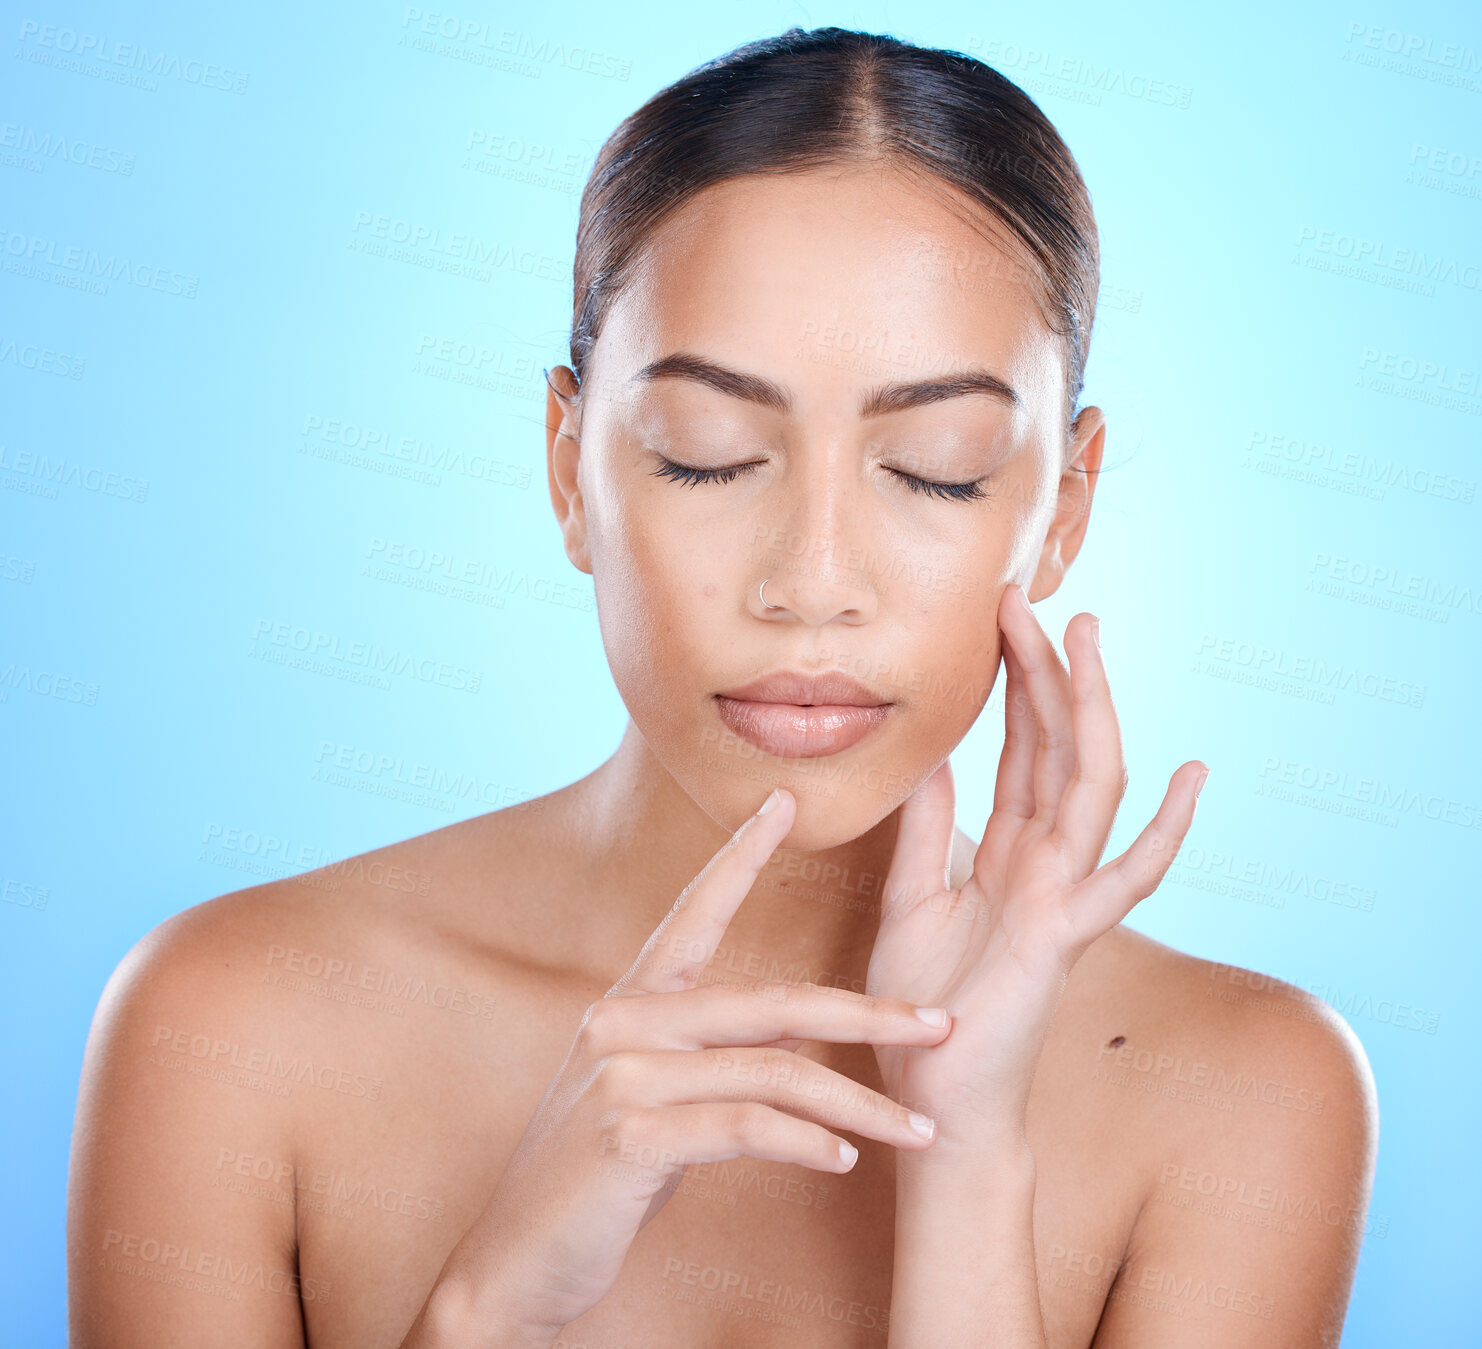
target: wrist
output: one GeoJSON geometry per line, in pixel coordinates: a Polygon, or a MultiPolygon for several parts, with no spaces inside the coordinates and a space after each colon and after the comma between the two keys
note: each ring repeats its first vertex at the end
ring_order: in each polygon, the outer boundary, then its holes
{"type": "Polygon", "coordinates": [[[1036,1174],[1035,1158],[1021,1129],[984,1132],[968,1140],[940,1136],[924,1151],[900,1151],[896,1158],[898,1184],[929,1185],[940,1180],[947,1185],[1010,1190],[1034,1186],[1036,1174]]]}
{"type": "Polygon", "coordinates": [[[1026,1159],[1030,1154],[1026,1130],[1027,1100],[1016,1097],[989,1111],[976,1108],[958,1096],[904,1094],[887,1085],[887,1094],[901,1106],[926,1115],[936,1123],[936,1131],[931,1146],[923,1151],[900,1152],[899,1159],[936,1166],[949,1161],[953,1165],[972,1164],[985,1158],[1026,1159]]]}
{"type": "Polygon", "coordinates": [[[993,1344],[1046,1346],[1039,1299],[1034,1236],[1035,1175],[1033,1156],[1022,1136],[1011,1131],[1001,1139],[979,1138],[972,1148],[951,1148],[935,1158],[936,1144],[924,1152],[897,1155],[894,1275],[892,1284],[890,1349],[928,1349],[984,1344],[984,1326],[992,1326],[993,1344]]]}
{"type": "Polygon", "coordinates": [[[549,1349],[558,1336],[561,1328],[542,1325],[523,1316],[514,1301],[496,1284],[476,1281],[460,1273],[445,1271],[431,1290],[417,1321],[400,1349],[549,1349]]]}

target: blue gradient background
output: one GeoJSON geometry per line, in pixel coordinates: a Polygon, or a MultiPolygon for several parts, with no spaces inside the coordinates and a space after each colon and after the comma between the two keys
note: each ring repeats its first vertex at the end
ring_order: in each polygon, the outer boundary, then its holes
{"type": "MultiPolygon", "coordinates": [[[[1196,16],[1180,6],[990,6],[858,5],[528,9],[469,3],[454,15],[511,30],[531,55],[502,69],[475,43],[425,37],[401,6],[258,6],[216,14],[4,6],[0,122],[0,725],[8,795],[0,841],[5,1019],[12,1032],[3,1127],[12,1190],[2,1280],[13,1344],[65,1343],[64,1187],[81,1049],[102,984],[129,946],[167,915],[221,893],[388,843],[571,782],[613,751],[626,719],[604,661],[589,581],[566,562],[545,492],[541,368],[564,361],[577,198],[593,154],[624,114],[702,60],[792,24],[860,27],[979,54],[1037,97],[1083,165],[1101,228],[1104,279],[1086,391],[1110,416],[1108,461],[1086,547],[1061,593],[1038,607],[1054,638],[1081,608],[1099,613],[1132,779],[1108,855],[1126,846],[1186,758],[1213,766],[1182,868],[1132,916],[1134,926],[1176,947],[1292,980],[1337,1004],[1365,1045],[1381,1091],[1382,1155],[1344,1345],[1478,1344],[1473,1286],[1478,829],[1474,675],[1482,631],[1476,489],[1482,433],[1482,21],[1471,5],[1260,5],[1196,16]],[[481,675],[477,692],[401,675],[381,689],[264,660],[263,622],[370,642],[481,675]],[[374,216],[498,242],[507,261],[472,279],[375,252],[374,216]],[[366,566],[394,543],[490,564],[502,578],[472,602],[377,578],[366,566]],[[132,261],[101,295],[23,271],[35,246],[63,262],[71,247],[132,261]],[[342,748],[476,782],[470,796],[397,793],[394,769],[319,773],[342,748]],[[353,440],[368,430],[498,461],[493,476],[416,467],[353,440]],[[40,25],[162,53],[173,65],[152,78],[45,42],[40,25]],[[1432,279],[1346,256],[1364,239],[1450,266],[1432,279]],[[1361,677],[1335,692],[1307,674],[1250,683],[1253,671],[1309,659],[1361,677]],[[1372,892],[1367,911],[1283,886],[1291,875],[1372,892]],[[92,165],[25,149],[27,133],[101,147],[92,165]],[[590,71],[542,58],[562,40],[597,52],[590,71]],[[470,345],[475,365],[424,361],[440,341],[470,345]],[[77,482],[49,482],[28,455],[81,470],[77,482]]],[[[980,832],[996,772],[1003,694],[954,756],[962,826],[980,832]]]]}

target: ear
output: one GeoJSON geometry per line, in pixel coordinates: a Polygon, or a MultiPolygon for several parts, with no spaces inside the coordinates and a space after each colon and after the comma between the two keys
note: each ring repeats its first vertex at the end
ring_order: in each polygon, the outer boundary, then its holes
{"type": "Polygon", "coordinates": [[[1068,569],[1080,550],[1084,538],[1103,454],[1106,428],[1104,415],[1099,407],[1089,406],[1082,409],[1072,424],[1072,442],[1066,468],[1060,477],[1056,513],[1047,533],[1034,579],[1025,591],[1032,602],[1052,595],[1060,586],[1068,569]]]}
{"type": "Polygon", "coordinates": [[[592,574],[588,545],[584,503],[579,483],[578,470],[580,459],[578,384],[575,372],[561,364],[546,374],[548,388],[546,410],[548,488],[568,559],[581,571],[592,574]]]}

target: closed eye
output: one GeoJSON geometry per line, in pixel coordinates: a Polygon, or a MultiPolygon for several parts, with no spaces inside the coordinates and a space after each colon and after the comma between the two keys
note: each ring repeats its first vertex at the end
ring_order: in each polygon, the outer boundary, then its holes
{"type": "Polygon", "coordinates": [[[981,479],[963,483],[949,484],[918,478],[890,468],[891,473],[903,480],[913,492],[954,500],[977,500],[985,498],[987,494],[982,485],[981,479]]]}
{"type": "MultiPolygon", "coordinates": [[[[659,455],[661,464],[652,474],[693,487],[701,483],[728,483],[759,465],[756,461],[717,469],[701,469],[679,464],[659,455]]],[[[981,479],[963,483],[943,483],[922,479],[889,467],[889,472],[905,483],[912,492],[950,500],[978,500],[987,497],[981,479]]]]}
{"type": "Polygon", "coordinates": [[[700,469],[678,464],[660,455],[661,467],[652,471],[655,476],[662,476],[692,487],[701,482],[730,482],[743,473],[757,467],[756,461],[719,469],[700,469]]]}

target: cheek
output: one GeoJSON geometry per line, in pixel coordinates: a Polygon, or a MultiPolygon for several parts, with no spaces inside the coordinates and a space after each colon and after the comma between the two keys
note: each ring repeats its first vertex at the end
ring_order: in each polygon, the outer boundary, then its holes
{"type": "Polygon", "coordinates": [[[936,590],[917,586],[908,648],[903,649],[901,667],[895,672],[902,683],[902,697],[918,730],[932,725],[952,742],[964,736],[986,703],[999,667],[999,633],[997,627],[997,596],[1002,586],[976,572],[944,579],[936,590]]]}
{"type": "Polygon", "coordinates": [[[727,618],[733,619],[735,606],[726,599],[735,589],[719,574],[723,559],[717,556],[706,558],[693,541],[650,522],[631,517],[610,521],[594,558],[594,580],[599,620],[610,664],[624,698],[642,702],[663,687],[670,710],[677,687],[704,681],[704,672],[714,660],[727,618]]]}

